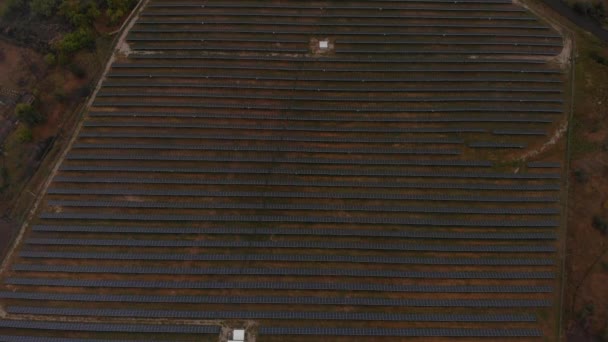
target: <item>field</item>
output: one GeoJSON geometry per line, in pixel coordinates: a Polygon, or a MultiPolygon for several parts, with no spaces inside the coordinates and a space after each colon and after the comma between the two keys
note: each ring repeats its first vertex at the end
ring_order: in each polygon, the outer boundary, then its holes
{"type": "Polygon", "coordinates": [[[77,137],[48,190],[42,206],[5,271],[0,296],[5,316],[0,322],[0,338],[28,341],[40,336],[65,341],[87,339],[212,341],[225,340],[228,328],[247,327],[250,341],[306,341],[313,334],[318,341],[383,341],[415,338],[441,342],[462,336],[468,341],[554,341],[558,338],[565,194],[565,131],[570,102],[570,42],[549,24],[509,1],[410,2],[370,1],[161,2],[157,0],[146,3],[106,78],[77,137]],[[330,42],[327,50],[318,48],[321,39],[330,42]]]}

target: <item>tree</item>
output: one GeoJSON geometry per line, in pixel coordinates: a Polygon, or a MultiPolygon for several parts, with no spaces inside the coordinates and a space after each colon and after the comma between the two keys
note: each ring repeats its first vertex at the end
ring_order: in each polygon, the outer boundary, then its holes
{"type": "Polygon", "coordinates": [[[47,18],[51,17],[56,11],[58,4],[58,0],[31,0],[30,7],[31,11],[36,15],[47,18]]]}
{"type": "Polygon", "coordinates": [[[84,48],[93,48],[95,44],[94,36],[90,29],[82,27],[73,32],[66,34],[63,38],[58,44],[58,49],[61,53],[69,55],[84,48]]]}
{"type": "Polygon", "coordinates": [[[44,122],[44,116],[34,108],[30,105],[25,103],[21,103],[16,106],[15,111],[16,116],[19,120],[24,122],[30,126],[34,126],[37,124],[44,122]]]}

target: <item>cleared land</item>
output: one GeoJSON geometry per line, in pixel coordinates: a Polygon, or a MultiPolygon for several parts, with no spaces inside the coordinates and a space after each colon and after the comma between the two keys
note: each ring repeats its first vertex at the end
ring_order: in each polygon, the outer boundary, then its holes
{"type": "Polygon", "coordinates": [[[0,296],[6,316],[0,323],[0,335],[31,342],[35,337],[126,340],[217,340],[222,328],[246,326],[257,341],[304,341],[313,337],[321,341],[345,341],[350,334],[359,342],[419,337],[426,341],[467,340],[555,341],[560,301],[560,235],[563,188],[563,139],[550,149],[545,146],[563,127],[568,106],[568,71],[556,61],[564,46],[563,38],[546,23],[508,1],[288,1],[258,2],[150,2],[128,35],[131,54],[115,62],[80,132],[4,277],[0,296]],[[331,50],[319,52],[317,42],[329,38],[331,50]],[[520,160],[533,154],[536,160],[520,160]]]}

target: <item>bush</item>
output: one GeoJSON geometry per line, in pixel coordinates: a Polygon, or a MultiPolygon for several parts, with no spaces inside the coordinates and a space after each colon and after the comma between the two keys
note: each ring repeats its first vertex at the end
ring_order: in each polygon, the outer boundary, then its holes
{"type": "Polygon", "coordinates": [[[29,9],[26,0],[7,0],[4,6],[1,11],[2,11],[2,16],[6,18],[7,18],[18,15],[19,14],[23,14],[27,13],[29,9]]]}
{"type": "Polygon", "coordinates": [[[57,101],[61,102],[65,102],[68,98],[64,90],[65,89],[59,88],[54,91],[54,97],[57,101]]]}
{"type": "Polygon", "coordinates": [[[576,12],[581,15],[587,16],[597,20],[603,20],[606,16],[606,8],[604,4],[603,0],[595,1],[587,1],[575,0],[570,2],[570,7],[576,12]]]}
{"type": "Polygon", "coordinates": [[[84,78],[86,75],[86,70],[79,65],[75,63],[72,63],[68,65],[68,69],[77,77],[80,78],[84,78]]]}
{"type": "Polygon", "coordinates": [[[585,183],[588,179],[587,173],[585,171],[578,169],[574,171],[575,180],[579,183],[585,183]]]}
{"type": "Polygon", "coordinates": [[[95,47],[95,42],[93,34],[90,29],[84,28],[81,27],[73,32],[66,34],[58,44],[58,49],[62,54],[70,55],[82,49],[87,48],[91,49],[95,47]]]}
{"type": "Polygon", "coordinates": [[[53,66],[55,65],[57,61],[56,57],[53,53],[49,53],[45,55],[44,58],[45,63],[49,66],[53,66]]]}
{"type": "Polygon", "coordinates": [[[578,317],[579,322],[585,322],[588,318],[594,314],[595,308],[593,304],[594,303],[587,303],[584,308],[579,312],[578,317]]]}
{"type": "Polygon", "coordinates": [[[592,223],[593,227],[597,229],[604,234],[606,234],[608,231],[608,221],[602,217],[597,215],[594,215],[592,223]]]}
{"type": "Polygon", "coordinates": [[[32,141],[33,137],[32,132],[30,128],[26,126],[21,126],[17,129],[16,133],[17,139],[20,143],[27,143],[32,141]]]}
{"type": "Polygon", "coordinates": [[[64,0],[59,7],[59,14],[63,17],[76,28],[84,28],[90,26],[100,14],[97,4],[93,1],[69,0],[64,0]]]}
{"type": "Polygon", "coordinates": [[[604,57],[601,53],[596,51],[592,51],[589,56],[596,62],[600,64],[608,66],[608,58],[604,57]]]}
{"type": "Polygon", "coordinates": [[[81,98],[85,98],[90,95],[92,91],[90,86],[88,85],[84,85],[77,90],[77,96],[81,98]]]}
{"type": "Polygon", "coordinates": [[[30,126],[34,126],[37,124],[44,122],[44,116],[40,113],[34,108],[30,105],[23,103],[21,103],[16,106],[15,111],[16,116],[19,120],[24,122],[30,126]]]}
{"type": "Polygon", "coordinates": [[[30,8],[33,14],[41,17],[48,18],[55,14],[56,10],[58,6],[58,0],[31,0],[30,4],[30,8]]]}
{"type": "Polygon", "coordinates": [[[111,24],[115,24],[119,23],[122,18],[137,4],[137,0],[106,0],[107,6],[106,14],[109,18],[111,24]]]}

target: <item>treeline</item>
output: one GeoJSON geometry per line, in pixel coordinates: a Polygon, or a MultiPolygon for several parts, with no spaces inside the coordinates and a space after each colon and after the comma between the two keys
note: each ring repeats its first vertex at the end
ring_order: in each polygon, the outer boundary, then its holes
{"type": "MultiPolygon", "coordinates": [[[[102,16],[107,17],[107,23],[111,26],[119,23],[124,17],[136,4],[138,0],[7,0],[2,12],[2,20],[11,22],[16,31],[13,38],[20,40],[34,40],[30,36],[45,34],[36,31],[35,23],[39,23],[43,26],[53,22],[62,29],[57,33],[62,37],[57,40],[47,42],[46,49],[55,54],[57,58],[48,57],[49,62],[57,61],[61,63],[67,63],[71,56],[76,52],[83,49],[94,49],[97,34],[94,23],[102,16]]],[[[45,46],[44,41],[38,46],[32,46],[39,50],[45,46]]]]}
{"type": "Polygon", "coordinates": [[[566,3],[576,12],[582,15],[588,16],[601,23],[604,23],[606,19],[607,11],[608,10],[603,0],[566,0],[566,3]]]}

